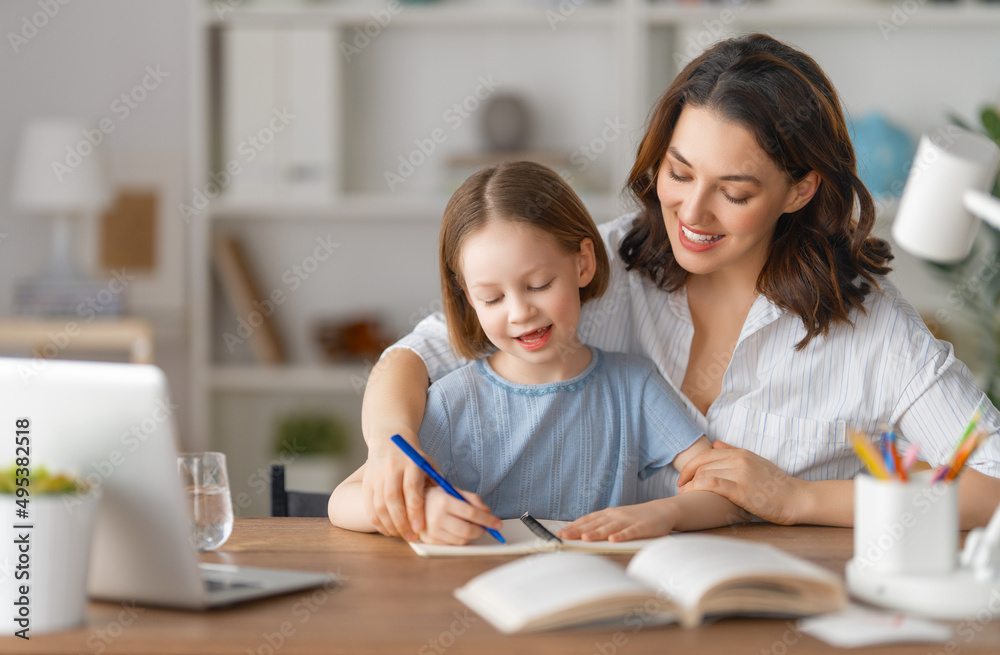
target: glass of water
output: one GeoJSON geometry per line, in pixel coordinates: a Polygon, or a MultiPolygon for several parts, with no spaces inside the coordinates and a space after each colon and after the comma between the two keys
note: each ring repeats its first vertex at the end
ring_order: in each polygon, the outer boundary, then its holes
{"type": "Polygon", "coordinates": [[[216,452],[196,452],[194,453],[181,453],[178,457],[178,471],[186,497],[191,523],[191,542],[198,551],[208,551],[216,549],[225,543],[231,534],[234,521],[234,515],[224,453],[216,452]]]}

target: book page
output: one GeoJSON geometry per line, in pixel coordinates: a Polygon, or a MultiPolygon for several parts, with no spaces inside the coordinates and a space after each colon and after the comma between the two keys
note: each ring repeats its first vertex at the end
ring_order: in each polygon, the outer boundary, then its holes
{"type": "MultiPolygon", "coordinates": [[[[533,534],[523,522],[518,519],[504,519],[501,532],[507,543],[501,544],[488,534],[465,545],[461,546],[426,544],[422,542],[410,542],[411,548],[422,557],[453,557],[517,555],[561,549],[611,553],[633,553],[657,540],[649,539],[614,543],[606,541],[586,542],[579,540],[563,540],[562,544],[546,541],[533,534]]],[[[571,522],[541,519],[540,523],[554,534],[571,522]]]]}
{"type": "Polygon", "coordinates": [[[517,560],[493,569],[476,577],[454,592],[458,598],[500,630],[506,632],[540,629],[626,615],[630,608],[638,607],[654,595],[653,591],[642,583],[628,576],[620,566],[601,556],[587,553],[558,552],[539,554],[517,560]]]}
{"type": "Polygon", "coordinates": [[[736,591],[729,596],[730,611],[745,609],[749,610],[776,611],[787,604],[787,598],[795,598],[795,589],[783,587],[777,583],[787,580],[805,582],[794,587],[806,593],[812,584],[816,586],[812,591],[827,605],[836,604],[843,599],[843,584],[837,576],[823,568],[766,544],[715,535],[679,534],[661,539],[641,551],[628,565],[628,574],[654,587],[686,609],[696,608],[711,590],[727,585],[736,591]]]}

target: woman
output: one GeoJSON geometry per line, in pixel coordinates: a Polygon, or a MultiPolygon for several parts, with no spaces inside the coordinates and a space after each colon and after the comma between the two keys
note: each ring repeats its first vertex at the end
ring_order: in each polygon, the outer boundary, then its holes
{"type": "MultiPolygon", "coordinates": [[[[647,481],[648,498],[699,490],[715,491],[760,518],[784,524],[852,525],[854,476],[861,468],[845,437],[848,426],[872,433],[892,423],[903,442],[920,444],[921,458],[935,465],[944,463],[975,406],[984,403],[983,425],[996,434],[1000,418],[948,344],[937,342],[885,276],[892,256],[887,242],[869,236],[875,218],[873,200],[855,173],[855,158],[837,94],[817,64],[806,55],[762,34],[721,42],[688,65],[665,92],[653,114],[628,181],[628,190],[641,202],[640,212],[600,226],[612,261],[612,280],[606,296],[584,308],[578,334],[587,345],[647,355],[688,400],[691,416],[716,444],[715,448],[694,458],[676,478],[667,469],[647,481]]],[[[381,532],[412,538],[422,529],[422,475],[394,451],[388,437],[397,432],[415,444],[428,383],[463,363],[451,356],[441,316],[432,316],[385,355],[371,375],[364,400],[363,427],[371,451],[364,483],[367,509],[381,532]]],[[[959,480],[962,527],[985,524],[1000,499],[1000,449],[994,437],[982,447],[959,480]]]]}

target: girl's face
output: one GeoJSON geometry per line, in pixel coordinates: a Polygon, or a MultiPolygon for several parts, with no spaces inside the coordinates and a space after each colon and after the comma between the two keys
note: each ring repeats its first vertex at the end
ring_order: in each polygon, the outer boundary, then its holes
{"type": "Polygon", "coordinates": [[[798,210],[808,202],[818,187],[818,175],[812,171],[800,182],[794,185],[762,149],[748,130],[704,108],[686,107],[682,110],[657,176],[657,192],[673,253],[678,263],[691,274],[737,276],[755,282],[766,260],[777,221],[782,214],[798,210]]]}
{"type": "Polygon", "coordinates": [[[567,253],[551,235],[538,228],[522,223],[503,220],[493,220],[465,240],[460,253],[460,269],[467,298],[476,312],[484,332],[499,351],[490,358],[491,365],[500,375],[517,383],[536,384],[565,380],[580,374],[590,361],[590,352],[580,344],[576,331],[581,307],[579,289],[589,284],[595,273],[594,244],[585,238],[578,254],[567,253]]]}

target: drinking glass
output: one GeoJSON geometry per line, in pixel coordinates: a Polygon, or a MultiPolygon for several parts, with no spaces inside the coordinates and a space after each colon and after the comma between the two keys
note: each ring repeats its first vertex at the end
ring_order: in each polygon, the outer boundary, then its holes
{"type": "Polygon", "coordinates": [[[179,453],[178,460],[178,470],[185,493],[191,522],[191,542],[198,551],[208,551],[216,549],[226,542],[232,531],[234,520],[234,515],[224,453],[216,452],[179,453]]]}

